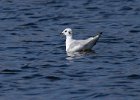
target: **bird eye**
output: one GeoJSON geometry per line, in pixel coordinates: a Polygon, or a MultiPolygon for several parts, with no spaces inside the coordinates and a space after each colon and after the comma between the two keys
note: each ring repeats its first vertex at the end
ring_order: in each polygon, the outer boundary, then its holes
{"type": "Polygon", "coordinates": [[[71,32],[68,33],[71,34],[71,32]]]}
{"type": "Polygon", "coordinates": [[[64,31],[67,32],[67,31],[68,30],[64,31]]]}

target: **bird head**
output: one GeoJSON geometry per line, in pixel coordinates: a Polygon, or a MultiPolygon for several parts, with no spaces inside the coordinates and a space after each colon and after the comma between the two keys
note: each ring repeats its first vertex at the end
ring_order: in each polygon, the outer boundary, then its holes
{"type": "Polygon", "coordinates": [[[68,36],[72,36],[72,29],[70,28],[66,28],[66,30],[65,28],[61,34],[68,36]]]}

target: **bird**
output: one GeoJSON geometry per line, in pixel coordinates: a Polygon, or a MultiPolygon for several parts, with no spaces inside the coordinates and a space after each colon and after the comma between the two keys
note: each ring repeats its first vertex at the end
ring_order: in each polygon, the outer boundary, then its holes
{"type": "Polygon", "coordinates": [[[91,50],[94,45],[96,44],[100,37],[102,33],[103,32],[98,32],[96,36],[93,36],[88,38],[84,40],[77,40],[73,39],[73,33],[71,28],[67,28],[63,30],[60,34],[67,36],[66,37],[65,46],[66,44],[66,52],[75,52],[86,51],[91,50]]]}

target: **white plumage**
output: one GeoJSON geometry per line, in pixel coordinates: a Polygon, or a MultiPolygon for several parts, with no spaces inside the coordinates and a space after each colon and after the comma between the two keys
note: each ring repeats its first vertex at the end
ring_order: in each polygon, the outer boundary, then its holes
{"type": "Polygon", "coordinates": [[[89,39],[81,40],[76,40],[72,38],[72,29],[71,28],[67,28],[61,33],[66,36],[66,43],[65,41],[66,45],[66,51],[69,52],[75,52],[82,51],[91,50],[92,48],[96,43],[102,33],[98,33],[96,36],[88,38],[89,39]]]}

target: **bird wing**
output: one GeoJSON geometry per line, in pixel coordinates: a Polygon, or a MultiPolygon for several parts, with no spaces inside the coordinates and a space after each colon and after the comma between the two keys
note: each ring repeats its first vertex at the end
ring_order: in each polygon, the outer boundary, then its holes
{"type": "Polygon", "coordinates": [[[78,51],[79,51],[83,49],[86,42],[83,40],[75,40],[70,44],[70,48],[69,46],[68,51],[75,51],[73,52],[78,51]]]}
{"type": "Polygon", "coordinates": [[[86,47],[87,49],[91,49],[95,44],[96,46],[96,44],[102,33],[98,33],[96,36],[88,38],[87,40],[86,47]]]}
{"type": "Polygon", "coordinates": [[[89,39],[83,40],[73,40],[70,45],[68,49],[69,52],[74,52],[78,51],[91,49],[97,42],[101,34],[102,33],[98,33],[96,36],[88,38],[89,39]]]}

